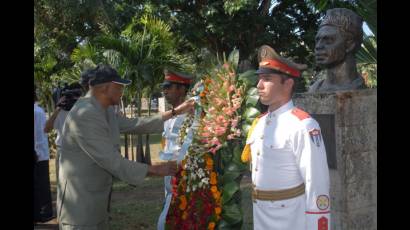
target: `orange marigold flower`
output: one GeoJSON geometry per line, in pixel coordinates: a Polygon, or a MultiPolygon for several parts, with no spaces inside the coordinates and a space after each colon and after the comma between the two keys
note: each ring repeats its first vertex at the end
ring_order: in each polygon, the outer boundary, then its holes
{"type": "Polygon", "coordinates": [[[210,222],[208,225],[208,230],[213,230],[215,227],[215,223],[214,222],[210,222]]]}
{"type": "Polygon", "coordinates": [[[188,214],[186,211],[184,211],[181,218],[184,220],[187,218],[188,214]]]}
{"type": "Polygon", "coordinates": [[[187,201],[185,196],[183,195],[181,196],[180,197],[180,204],[179,206],[180,210],[185,210],[187,206],[187,201]]]}
{"type": "Polygon", "coordinates": [[[215,200],[219,200],[220,198],[221,193],[218,191],[214,192],[216,193],[212,193],[213,197],[215,200]]]}
{"type": "Polygon", "coordinates": [[[207,157],[206,162],[207,165],[211,165],[212,166],[213,165],[213,161],[211,157],[207,157]]]}
{"type": "Polygon", "coordinates": [[[182,176],[186,176],[186,171],[184,170],[181,171],[181,176],[184,177],[182,176]]]}
{"type": "Polygon", "coordinates": [[[211,172],[210,177],[210,184],[213,185],[217,184],[217,180],[216,173],[215,172],[211,172]]]}
{"type": "Polygon", "coordinates": [[[216,186],[211,186],[211,191],[212,193],[216,193],[218,191],[216,186]]]}
{"type": "Polygon", "coordinates": [[[221,208],[219,207],[215,207],[215,212],[218,216],[221,212],[221,208]]]}

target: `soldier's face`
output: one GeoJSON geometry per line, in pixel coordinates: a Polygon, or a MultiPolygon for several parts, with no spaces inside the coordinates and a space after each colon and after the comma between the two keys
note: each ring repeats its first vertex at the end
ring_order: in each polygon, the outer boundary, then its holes
{"type": "Polygon", "coordinates": [[[123,95],[124,85],[115,83],[110,83],[107,90],[107,95],[110,97],[111,101],[111,105],[118,105],[120,104],[122,95],[123,95]]]}
{"type": "Polygon", "coordinates": [[[337,27],[331,26],[321,26],[315,38],[316,45],[315,46],[315,57],[317,65],[322,65],[326,67],[330,67],[333,65],[337,65],[345,59],[346,52],[345,43],[345,39],[342,35],[337,27]]]}
{"type": "Polygon", "coordinates": [[[167,102],[174,106],[176,106],[176,103],[178,103],[184,95],[184,87],[180,86],[179,88],[177,84],[169,84],[171,85],[164,86],[163,89],[163,94],[167,102]]]}
{"type": "Polygon", "coordinates": [[[270,106],[275,106],[283,103],[289,100],[291,87],[289,89],[289,83],[290,79],[282,82],[282,78],[277,74],[259,74],[259,81],[257,85],[258,90],[259,98],[262,104],[270,106]]]}

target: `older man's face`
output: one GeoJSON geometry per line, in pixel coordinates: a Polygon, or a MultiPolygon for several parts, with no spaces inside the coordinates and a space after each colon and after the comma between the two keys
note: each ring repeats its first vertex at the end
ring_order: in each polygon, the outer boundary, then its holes
{"type": "Polygon", "coordinates": [[[108,86],[108,88],[106,94],[110,97],[111,103],[111,105],[119,105],[121,101],[121,97],[123,96],[124,86],[124,85],[111,82],[108,86]]]}
{"type": "Polygon", "coordinates": [[[338,64],[344,60],[346,54],[345,39],[342,35],[338,28],[334,26],[330,26],[326,25],[321,27],[320,28],[315,38],[316,43],[315,48],[315,57],[317,65],[322,65],[326,67],[330,67],[338,64]]]}

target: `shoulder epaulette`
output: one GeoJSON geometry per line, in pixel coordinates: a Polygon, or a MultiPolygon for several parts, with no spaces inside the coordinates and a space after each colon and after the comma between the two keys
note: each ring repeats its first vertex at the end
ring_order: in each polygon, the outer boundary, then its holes
{"type": "Polygon", "coordinates": [[[292,114],[296,116],[299,120],[303,120],[310,117],[310,115],[306,112],[300,109],[295,107],[292,111],[292,114]]]}

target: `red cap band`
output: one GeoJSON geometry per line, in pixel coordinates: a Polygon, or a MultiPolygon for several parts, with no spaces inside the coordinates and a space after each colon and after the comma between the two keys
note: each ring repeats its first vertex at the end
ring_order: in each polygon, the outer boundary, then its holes
{"type": "Polygon", "coordinates": [[[259,63],[259,65],[260,67],[271,68],[287,74],[291,75],[295,77],[299,77],[300,75],[300,71],[296,69],[292,68],[285,64],[277,60],[269,59],[270,60],[265,60],[259,63]]]}
{"type": "Polygon", "coordinates": [[[167,75],[165,75],[165,80],[169,81],[174,82],[185,84],[189,84],[193,81],[190,79],[183,78],[171,73],[167,73],[167,75]]]}

